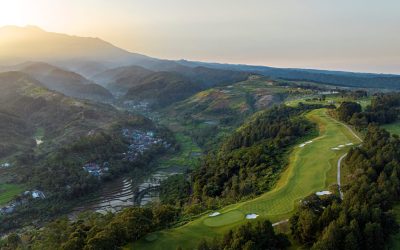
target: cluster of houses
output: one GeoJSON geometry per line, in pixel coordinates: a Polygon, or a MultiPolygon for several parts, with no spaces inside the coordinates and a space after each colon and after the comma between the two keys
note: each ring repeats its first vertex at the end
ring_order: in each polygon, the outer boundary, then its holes
{"type": "Polygon", "coordinates": [[[4,163],[0,164],[0,168],[8,168],[12,166],[11,163],[5,162],[7,163],[4,163]]]}
{"type": "MultiPolygon", "coordinates": [[[[128,151],[125,153],[123,153],[123,160],[126,160],[132,162],[134,161],[146,151],[156,145],[163,146],[168,149],[171,145],[165,141],[160,138],[156,137],[154,131],[142,131],[134,129],[130,129],[124,128],[122,132],[123,137],[127,138],[129,141],[128,151]]],[[[83,170],[93,176],[100,178],[104,173],[108,172],[110,168],[110,164],[107,162],[100,164],[94,162],[90,162],[83,165],[83,170]]]]}
{"type": "Polygon", "coordinates": [[[123,136],[129,139],[130,140],[130,144],[128,148],[128,152],[124,154],[124,160],[133,161],[137,159],[140,156],[147,150],[151,148],[152,146],[157,145],[164,145],[165,147],[169,147],[170,145],[166,142],[161,139],[162,138],[157,138],[154,133],[154,132],[151,131],[145,132],[138,130],[123,129],[122,132],[123,136]]]}
{"type": "Polygon", "coordinates": [[[83,169],[91,175],[97,177],[99,177],[104,173],[109,171],[110,164],[108,162],[104,162],[101,167],[99,164],[95,163],[88,163],[83,166],[83,169]]]}
{"type": "Polygon", "coordinates": [[[124,102],[125,107],[126,107],[131,110],[140,111],[149,111],[149,103],[145,101],[136,102],[136,101],[129,100],[124,102]]]}
{"type": "Polygon", "coordinates": [[[26,191],[19,196],[14,200],[9,203],[5,206],[4,207],[0,207],[0,215],[9,214],[14,212],[17,207],[28,202],[30,198],[31,199],[45,199],[46,197],[44,193],[42,191],[38,190],[35,190],[31,191],[26,191]]]}

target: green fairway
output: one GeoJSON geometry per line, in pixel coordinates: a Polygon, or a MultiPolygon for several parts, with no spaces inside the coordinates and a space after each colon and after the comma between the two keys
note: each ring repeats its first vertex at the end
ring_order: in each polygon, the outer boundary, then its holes
{"type": "Polygon", "coordinates": [[[205,219],[204,222],[205,225],[211,227],[219,227],[227,225],[243,220],[244,216],[245,216],[241,211],[237,210],[233,210],[223,214],[216,217],[210,217],[205,219]]]}
{"type": "Polygon", "coordinates": [[[400,121],[398,121],[396,122],[384,125],[382,127],[391,133],[394,134],[400,135],[400,121]]]}
{"type": "Polygon", "coordinates": [[[261,218],[267,218],[274,222],[288,218],[295,208],[300,199],[317,191],[326,190],[329,185],[336,183],[335,173],[338,158],[345,153],[348,149],[347,143],[359,143],[358,139],[351,133],[347,127],[328,116],[325,109],[311,111],[306,117],[319,125],[319,136],[313,139],[312,142],[303,146],[296,145],[290,155],[290,163],[282,175],[274,189],[258,197],[258,198],[228,206],[218,211],[221,215],[214,217],[209,217],[208,214],[180,227],[157,232],[157,240],[151,241],[147,241],[143,239],[133,245],[134,249],[176,249],[177,246],[181,246],[185,249],[194,249],[197,244],[202,238],[211,239],[222,234],[232,227],[240,224],[246,222],[246,214],[256,213],[261,218]],[[331,149],[338,147],[337,151],[331,149]]]}
{"type": "Polygon", "coordinates": [[[21,194],[23,191],[23,187],[19,186],[20,185],[8,184],[0,184],[0,205],[3,205],[10,201],[17,195],[21,194]]]}

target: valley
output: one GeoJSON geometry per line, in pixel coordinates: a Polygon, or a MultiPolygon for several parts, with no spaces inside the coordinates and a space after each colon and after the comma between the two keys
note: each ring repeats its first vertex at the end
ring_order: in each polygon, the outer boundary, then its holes
{"type": "Polygon", "coordinates": [[[398,75],[364,73],[195,62],[183,60],[165,60],[128,52],[98,38],[87,38],[50,32],[31,27],[0,27],[0,79],[0,249],[79,250],[140,249],[256,250],[263,249],[384,249],[388,244],[397,245],[399,222],[397,217],[400,198],[400,125],[400,79],[398,75]]]}

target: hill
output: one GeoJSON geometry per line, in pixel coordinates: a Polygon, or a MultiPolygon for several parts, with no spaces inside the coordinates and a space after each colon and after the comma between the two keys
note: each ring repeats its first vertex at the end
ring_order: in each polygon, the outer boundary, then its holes
{"type": "Polygon", "coordinates": [[[2,71],[8,71],[12,70],[24,72],[41,82],[45,87],[51,90],[57,91],[71,97],[100,101],[111,101],[113,98],[112,94],[106,89],[101,86],[96,84],[93,82],[74,72],[64,70],[55,66],[46,63],[38,62],[26,62],[18,65],[7,67],[3,67],[2,71]]]}
{"type": "Polygon", "coordinates": [[[163,109],[165,124],[169,124],[170,127],[179,128],[195,140],[197,144],[205,150],[212,148],[219,144],[224,136],[230,133],[253,113],[270,107],[283,101],[288,94],[293,89],[276,86],[271,86],[272,82],[257,76],[252,76],[248,80],[224,86],[218,86],[201,91],[180,102],[175,103],[167,108],[163,109]]]}
{"type": "Polygon", "coordinates": [[[104,128],[118,119],[121,115],[115,109],[108,105],[99,104],[83,101],[68,97],[56,92],[49,90],[41,83],[27,74],[20,72],[8,72],[4,73],[0,73],[0,104],[2,116],[7,119],[1,119],[1,125],[5,130],[0,134],[2,142],[9,145],[3,148],[15,148],[15,141],[26,145],[35,146],[33,135],[38,131],[43,131],[45,140],[52,143],[45,144],[50,147],[57,146],[86,134],[93,129],[104,128]]]}
{"type": "Polygon", "coordinates": [[[126,92],[130,88],[136,86],[141,83],[142,80],[154,72],[139,66],[131,65],[133,66],[127,66],[106,70],[92,77],[91,79],[100,84],[104,87],[112,91],[121,92],[127,93],[126,92]]]}
{"type": "Polygon", "coordinates": [[[24,150],[33,146],[34,142],[32,136],[34,132],[29,127],[23,120],[22,118],[6,112],[0,109],[0,159],[13,153],[17,151],[24,150]]]}
{"type": "Polygon", "coordinates": [[[155,107],[162,107],[184,99],[202,90],[202,87],[198,84],[194,83],[188,78],[176,73],[170,72],[158,72],[149,76],[144,79],[136,86],[130,88],[125,96],[125,99],[140,101],[146,101],[151,105],[155,107]]]}

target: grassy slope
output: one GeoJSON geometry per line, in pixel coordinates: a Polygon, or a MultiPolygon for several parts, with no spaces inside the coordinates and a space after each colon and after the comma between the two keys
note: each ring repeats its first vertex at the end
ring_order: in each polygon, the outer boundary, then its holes
{"type": "Polygon", "coordinates": [[[280,180],[272,191],[266,193],[255,199],[228,206],[220,210],[221,215],[216,217],[211,218],[205,215],[181,227],[154,233],[151,238],[156,240],[149,242],[144,238],[132,246],[136,249],[175,249],[179,244],[185,249],[193,249],[202,237],[210,239],[225,232],[229,229],[246,221],[244,216],[249,213],[254,213],[258,214],[263,218],[267,218],[274,222],[288,218],[295,208],[295,204],[302,198],[314,192],[326,189],[331,184],[336,183],[335,175],[337,159],[344,153],[345,148],[340,151],[332,151],[331,148],[349,142],[358,143],[357,139],[341,124],[328,116],[323,109],[322,109],[310,112],[307,117],[319,125],[320,132],[320,136],[314,139],[314,143],[309,144],[302,148],[296,146],[291,154],[290,159],[291,163],[282,175],[280,180]]]}

